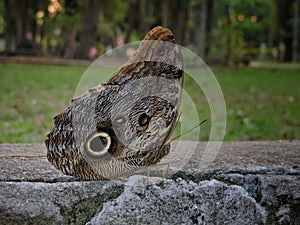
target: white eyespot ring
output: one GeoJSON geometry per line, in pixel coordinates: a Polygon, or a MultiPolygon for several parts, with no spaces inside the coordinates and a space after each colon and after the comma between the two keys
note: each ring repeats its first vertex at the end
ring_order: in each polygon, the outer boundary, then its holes
{"type": "Polygon", "coordinates": [[[103,132],[99,132],[92,135],[88,140],[86,144],[86,149],[88,154],[95,157],[103,156],[106,152],[107,153],[111,145],[111,139],[109,135],[107,133],[103,132]]]}

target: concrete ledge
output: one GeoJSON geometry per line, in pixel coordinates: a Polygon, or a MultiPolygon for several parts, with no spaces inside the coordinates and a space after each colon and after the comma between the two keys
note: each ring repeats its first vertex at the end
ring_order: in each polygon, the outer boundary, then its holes
{"type": "MultiPolygon", "coordinates": [[[[140,175],[135,175],[123,181],[107,181],[85,182],[76,181],[73,177],[63,175],[50,164],[45,157],[46,151],[44,144],[0,144],[0,224],[300,224],[300,141],[273,142],[242,142],[224,143],[217,157],[209,167],[203,170],[200,164],[202,152],[207,143],[197,143],[196,153],[186,165],[162,183],[162,179],[157,177],[150,177],[146,188],[144,184],[147,177],[140,175]]],[[[184,148],[189,149],[193,143],[185,141],[184,148]]],[[[176,141],[171,147],[176,147],[176,141]]]]}

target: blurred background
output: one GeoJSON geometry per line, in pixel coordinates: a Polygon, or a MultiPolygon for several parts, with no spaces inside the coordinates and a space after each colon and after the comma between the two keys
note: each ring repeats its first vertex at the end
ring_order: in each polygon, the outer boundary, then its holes
{"type": "MultiPolygon", "coordinates": [[[[42,142],[53,125],[53,116],[67,106],[75,91],[77,83],[89,64],[100,55],[113,48],[129,42],[141,40],[150,29],[158,25],[168,27],[174,34],[179,44],[190,49],[201,57],[212,69],[222,88],[227,106],[228,120],[227,131],[225,141],[300,139],[300,72],[300,28],[299,17],[300,0],[125,0],[121,1],[115,0],[2,0],[0,4],[0,126],[1,132],[0,143],[11,142],[42,142]]],[[[203,95],[188,78],[184,84],[199,109],[200,120],[210,117],[208,105],[203,95]]],[[[200,140],[207,140],[209,136],[209,124],[204,126],[200,140]]]]}
{"type": "Polygon", "coordinates": [[[208,62],[228,65],[242,63],[247,63],[251,60],[262,60],[292,62],[299,61],[300,42],[299,29],[299,0],[174,0],[125,0],[121,1],[115,0],[26,0],[3,0],[0,4],[0,27],[1,49],[2,54],[7,55],[52,56],[67,58],[89,59],[104,53],[108,49],[130,42],[139,40],[153,27],[159,25],[165,26],[172,30],[180,45],[187,46],[208,62]]]}

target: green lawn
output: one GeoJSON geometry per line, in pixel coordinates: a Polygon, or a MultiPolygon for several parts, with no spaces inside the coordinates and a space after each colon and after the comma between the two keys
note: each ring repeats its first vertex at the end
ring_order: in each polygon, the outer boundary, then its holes
{"type": "MultiPolygon", "coordinates": [[[[227,106],[227,129],[225,137],[225,141],[300,139],[300,73],[296,70],[252,69],[248,68],[228,69],[215,68],[213,70],[221,86],[227,106]]],[[[0,97],[1,101],[0,110],[0,126],[1,132],[0,143],[33,142],[43,142],[47,133],[51,130],[53,122],[53,116],[66,107],[69,101],[74,95],[78,82],[87,67],[63,66],[17,65],[0,65],[0,97]]],[[[200,119],[209,118],[210,112],[206,100],[191,79],[187,78],[185,82],[185,88],[197,106],[200,119]]],[[[203,125],[200,140],[207,140],[210,129],[209,122],[203,125]]],[[[107,76],[98,80],[106,80],[107,76]]]]}

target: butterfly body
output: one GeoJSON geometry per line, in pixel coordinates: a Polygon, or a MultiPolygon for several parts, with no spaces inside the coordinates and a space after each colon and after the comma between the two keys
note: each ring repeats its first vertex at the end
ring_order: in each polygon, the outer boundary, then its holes
{"type": "Polygon", "coordinates": [[[135,53],[127,63],[116,72],[114,76],[105,83],[101,84],[95,88],[89,90],[81,96],[72,100],[70,106],[54,118],[54,128],[48,135],[46,142],[48,160],[57,168],[66,174],[71,175],[83,180],[90,180],[109,179],[123,176],[144,166],[148,166],[159,162],[161,158],[168,154],[171,145],[167,142],[176,124],[181,96],[183,77],[181,51],[175,43],[174,36],[167,28],[157,27],[150,31],[135,53]]]}

